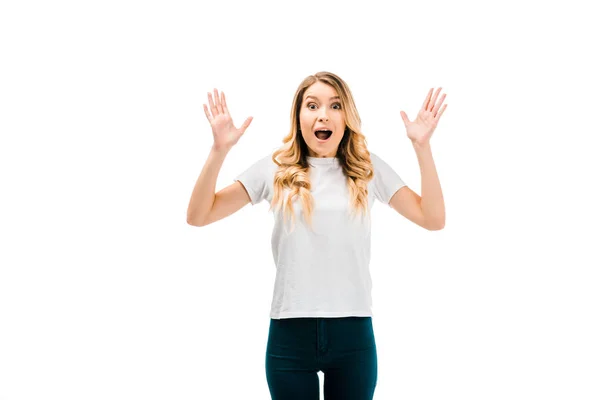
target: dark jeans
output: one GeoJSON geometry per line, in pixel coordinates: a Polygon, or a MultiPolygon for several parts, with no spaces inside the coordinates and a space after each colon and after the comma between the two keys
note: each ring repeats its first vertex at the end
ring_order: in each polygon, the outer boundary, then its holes
{"type": "Polygon", "coordinates": [[[319,400],[319,382],[317,372],[322,370],[324,377],[324,392],[325,400],[372,400],[377,381],[377,354],[371,317],[355,317],[333,318],[310,317],[306,318],[271,319],[266,354],[266,374],[272,400],[319,400]]]}

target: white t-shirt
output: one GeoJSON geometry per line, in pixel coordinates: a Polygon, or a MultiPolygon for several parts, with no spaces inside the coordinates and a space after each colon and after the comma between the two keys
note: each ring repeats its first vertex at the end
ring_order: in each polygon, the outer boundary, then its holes
{"type": "MultiPolygon", "coordinates": [[[[291,230],[290,221],[282,219],[281,210],[273,213],[275,221],[271,241],[276,273],[270,316],[274,319],[305,317],[329,317],[372,316],[371,279],[369,268],[371,245],[371,229],[370,218],[361,218],[361,213],[355,219],[350,216],[349,193],[344,175],[338,158],[320,158],[308,157],[311,186],[311,193],[314,199],[312,222],[312,231],[303,218],[301,202],[297,197],[294,201],[295,229],[291,230]]],[[[245,186],[253,206],[264,200],[270,203],[273,197],[273,181],[277,166],[269,154],[256,162],[235,178],[245,186]]],[[[383,160],[370,152],[375,175],[368,185],[369,214],[375,199],[389,206],[389,201],[396,191],[405,185],[399,175],[383,160]]],[[[290,189],[284,190],[286,196],[290,189]]]]}

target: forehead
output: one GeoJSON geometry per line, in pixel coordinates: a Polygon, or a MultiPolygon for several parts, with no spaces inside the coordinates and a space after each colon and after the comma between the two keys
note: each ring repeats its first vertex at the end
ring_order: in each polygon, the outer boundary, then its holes
{"type": "Polygon", "coordinates": [[[339,96],[335,89],[331,86],[327,84],[320,81],[315,82],[315,83],[308,87],[304,94],[304,98],[305,100],[308,96],[312,96],[324,100],[328,100],[332,97],[339,96]]]}

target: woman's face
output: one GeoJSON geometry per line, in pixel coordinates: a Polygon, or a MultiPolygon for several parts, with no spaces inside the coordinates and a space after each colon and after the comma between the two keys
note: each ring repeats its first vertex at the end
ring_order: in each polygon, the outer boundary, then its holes
{"type": "Polygon", "coordinates": [[[306,90],[303,97],[299,115],[300,127],[303,137],[308,147],[309,156],[314,157],[336,157],[338,147],[343,137],[345,128],[345,112],[342,108],[338,95],[333,87],[318,80],[306,90]],[[330,132],[316,133],[321,130],[326,130],[330,132]]]}

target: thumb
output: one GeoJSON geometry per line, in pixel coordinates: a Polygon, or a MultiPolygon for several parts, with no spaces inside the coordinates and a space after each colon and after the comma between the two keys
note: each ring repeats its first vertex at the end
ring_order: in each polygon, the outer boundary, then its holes
{"type": "Polygon", "coordinates": [[[400,112],[400,113],[406,127],[408,125],[410,121],[409,120],[405,112],[403,111],[400,112]]]}
{"type": "Polygon", "coordinates": [[[243,134],[250,124],[253,119],[253,117],[248,117],[244,122],[240,128],[241,134],[243,134]]]}

